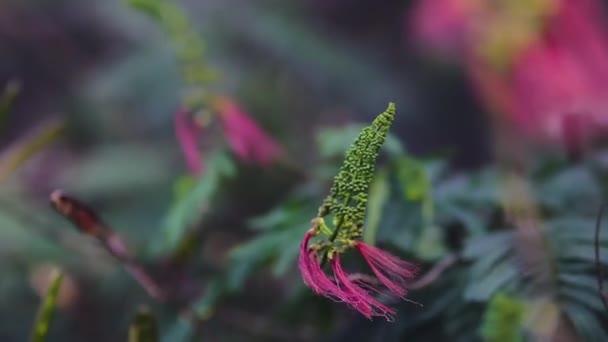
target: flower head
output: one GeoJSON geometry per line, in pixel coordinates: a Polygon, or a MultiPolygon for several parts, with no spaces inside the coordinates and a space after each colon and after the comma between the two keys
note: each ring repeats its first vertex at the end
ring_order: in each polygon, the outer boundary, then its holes
{"type": "Polygon", "coordinates": [[[281,147],[257,125],[255,121],[243,111],[237,103],[229,98],[221,97],[216,100],[217,109],[220,115],[221,123],[231,148],[236,155],[243,161],[254,163],[264,166],[269,164],[279,158],[282,153],[281,147]]]}
{"type": "Polygon", "coordinates": [[[320,207],[318,215],[312,222],[312,228],[308,230],[301,243],[298,265],[304,282],[315,293],[349,305],[368,318],[375,316],[381,316],[390,320],[395,313],[394,309],[384,304],[373,296],[377,294],[389,294],[401,298],[405,298],[407,281],[415,276],[418,267],[376,247],[367,245],[359,240],[362,236],[367,198],[367,190],[373,176],[374,166],[380,147],[385,140],[394,117],[396,107],[391,103],[385,112],[380,114],[369,126],[363,129],[357,139],[348,151],[342,167],[335,179],[328,196],[320,207]],[[358,250],[378,280],[366,276],[362,277],[346,272],[341,263],[340,255],[350,249],[358,250]],[[329,277],[323,270],[323,266],[328,260],[333,277],[329,277]],[[324,219],[329,215],[333,216],[331,228],[324,219]]]}

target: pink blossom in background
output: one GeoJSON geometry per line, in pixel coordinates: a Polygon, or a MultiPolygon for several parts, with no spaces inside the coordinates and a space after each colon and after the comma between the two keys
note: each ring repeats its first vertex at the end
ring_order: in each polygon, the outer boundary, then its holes
{"type": "Polygon", "coordinates": [[[182,108],[175,112],[174,117],[175,130],[177,139],[185,159],[189,171],[194,175],[198,176],[203,172],[204,164],[198,146],[199,139],[202,133],[202,129],[191,117],[186,109],[182,108]]]}
{"type": "Polygon", "coordinates": [[[467,44],[467,42],[470,38],[470,27],[475,16],[476,4],[480,1],[468,0],[419,0],[416,4],[413,10],[414,15],[407,20],[408,25],[407,30],[411,37],[420,44],[440,51],[444,53],[451,53],[457,51],[461,51],[467,44]]]}
{"type": "Polygon", "coordinates": [[[375,316],[385,317],[390,321],[395,313],[394,309],[382,303],[374,297],[374,294],[383,293],[390,293],[400,298],[405,298],[406,292],[406,282],[414,278],[417,271],[417,267],[390,254],[380,249],[358,241],[354,242],[354,246],[361,254],[379,280],[377,284],[349,274],[342,267],[339,254],[335,254],[330,261],[330,266],[334,279],[330,278],[322,269],[316,251],[308,246],[315,232],[312,228],[306,234],[300,246],[300,252],[298,265],[304,282],[315,293],[337,301],[346,303],[366,317],[370,319],[375,316]]]}
{"type": "Polygon", "coordinates": [[[449,11],[438,7],[441,2],[446,8],[461,7],[464,0],[421,0],[414,15],[414,33],[421,44],[426,40],[431,48],[444,43],[443,48],[454,51],[468,71],[478,94],[493,110],[499,112],[519,131],[535,140],[556,142],[571,148],[599,134],[608,122],[608,37],[603,21],[605,12],[598,0],[539,0],[519,3],[520,9],[505,0],[491,12],[490,0],[477,0],[471,3],[486,3],[470,11],[449,11]],[[494,55],[481,53],[493,44],[500,47],[494,55]],[[543,5],[534,7],[537,16],[531,16],[526,8],[533,3],[543,5]],[[506,63],[499,64],[492,58],[506,58],[506,63]],[[434,19],[431,14],[434,10],[442,14],[434,19]],[[508,35],[514,36],[513,40],[503,39],[508,35]],[[455,32],[466,37],[455,37],[455,32]],[[529,31],[520,30],[524,25],[529,31]]]}
{"type": "Polygon", "coordinates": [[[222,97],[217,100],[216,104],[224,132],[233,151],[240,159],[246,162],[255,163],[262,166],[266,166],[280,157],[283,154],[281,146],[262,130],[252,118],[245,113],[235,101],[226,97],[222,97]]]}

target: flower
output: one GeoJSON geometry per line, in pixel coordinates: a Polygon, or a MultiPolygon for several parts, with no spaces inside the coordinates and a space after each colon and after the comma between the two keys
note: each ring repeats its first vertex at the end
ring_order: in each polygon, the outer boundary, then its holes
{"type": "Polygon", "coordinates": [[[347,273],[343,268],[340,261],[340,253],[329,253],[323,255],[330,255],[330,268],[333,274],[333,280],[324,272],[320,263],[318,253],[324,249],[317,245],[309,246],[312,238],[321,231],[313,226],[305,235],[300,246],[300,252],[298,265],[304,282],[315,293],[337,301],[346,303],[366,317],[370,319],[375,316],[384,317],[388,320],[392,320],[395,310],[376,299],[372,294],[379,293],[391,293],[398,298],[404,298],[407,293],[406,286],[407,281],[415,277],[418,267],[387,252],[359,241],[350,241],[350,245],[359,251],[379,281],[371,281],[365,277],[347,273]]]}
{"type": "Polygon", "coordinates": [[[280,157],[283,152],[280,146],[258,126],[254,120],[244,112],[236,102],[229,98],[225,97],[218,97],[215,104],[220,116],[221,123],[227,138],[230,146],[235,154],[243,161],[265,166],[271,163],[280,157]]]}
{"type": "Polygon", "coordinates": [[[375,316],[380,316],[391,320],[395,310],[376,299],[373,294],[389,294],[405,299],[407,282],[416,275],[417,267],[392,255],[387,252],[360,241],[363,231],[369,185],[373,178],[375,164],[379,150],[385,140],[394,119],[396,109],[394,103],[389,103],[387,109],[376,117],[369,126],[362,129],[357,138],[348,150],[343,163],[326,198],[320,207],[317,216],[312,221],[312,227],[306,233],[300,245],[298,265],[304,282],[315,293],[337,301],[346,303],[369,319],[375,316]],[[377,278],[359,274],[348,274],[341,265],[340,255],[350,249],[358,250],[377,278]],[[328,260],[333,278],[323,271],[323,266],[328,260]],[[331,219],[331,226],[326,223],[325,218],[331,219]]]}
{"type": "Polygon", "coordinates": [[[188,111],[184,108],[181,108],[174,113],[174,120],[176,136],[185,159],[189,170],[193,175],[197,176],[201,174],[204,168],[204,166],[202,158],[198,148],[198,143],[203,129],[195,123],[191,118],[188,111]]]}
{"type": "Polygon", "coordinates": [[[601,4],[596,0],[537,0],[524,2],[505,0],[497,1],[479,0],[470,2],[470,6],[464,7],[465,0],[453,0],[441,1],[443,8],[439,19],[432,14],[439,9],[439,0],[421,0],[413,18],[415,36],[421,41],[434,48],[454,51],[466,68],[477,92],[486,103],[501,114],[502,123],[510,124],[526,136],[537,141],[559,143],[570,149],[574,148],[597,135],[607,124],[608,102],[605,95],[608,91],[608,69],[605,65],[608,55],[608,36],[603,21],[601,4]]]}

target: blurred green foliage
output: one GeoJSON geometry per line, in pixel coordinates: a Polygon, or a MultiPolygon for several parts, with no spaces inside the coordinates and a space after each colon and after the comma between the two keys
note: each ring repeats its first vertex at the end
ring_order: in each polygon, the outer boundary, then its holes
{"type": "Polygon", "coordinates": [[[33,329],[31,341],[34,342],[42,342],[46,341],[51,324],[60,289],[63,276],[60,271],[55,272],[55,273],[49,288],[40,306],[33,329]]]}
{"type": "MultiPolygon", "coordinates": [[[[355,44],[330,29],[324,32],[315,11],[307,12],[304,5],[273,1],[249,2],[183,2],[139,0],[129,2],[158,18],[157,5],[170,6],[169,17],[148,20],[122,2],[95,3],[114,29],[123,30],[130,43],[108,63],[74,75],[81,82],[68,89],[37,89],[38,83],[23,83],[17,97],[10,82],[0,98],[0,127],[4,141],[0,157],[0,252],[2,277],[0,281],[0,341],[23,341],[32,330],[30,324],[38,303],[36,274],[41,264],[61,265],[65,290],[72,281],[71,296],[57,311],[49,331],[46,313],[43,324],[49,341],[113,341],[130,339],[188,341],[287,341],[349,340],[345,335],[368,341],[420,341],[535,340],[557,331],[581,341],[608,341],[607,315],[598,296],[594,254],[594,228],[596,211],[608,191],[608,151],[600,147],[577,160],[543,151],[520,176],[526,180],[538,214],[538,225],[530,237],[505,214],[504,195],[509,185],[504,169],[492,163],[466,172],[452,165],[448,157],[421,158],[402,141],[403,132],[417,133],[419,120],[414,100],[421,94],[409,84],[416,75],[402,73],[392,40],[393,50],[378,50],[375,45],[355,44]],[[302,284],[295,262],[301,240],[333,180],[349,147],[367,121],[388,98],[395,98],[404,116],[397,117],[395,135],[388,136],[370,187],[364,239],[420,264],[423,273],[408,295],[424,307],[405,302],[393,303],[400,309],[394,323],[369,322],[351,313],[345,306],[313,296],[302,284]],[[211,129],[201,142],[207,169],[200,179],[186,175],[170,121],[173,110],[183,100],[184,74],[194,75],[198,81],[210,79],[181,68],[180,59],[197,63],[208,72],[211,63],[221,70],[225,83],[213,85],[250,105],[254,116],[281,136],[291,155],[288,162],[262,170],[237,162],[211,129]],[[91,204],[120,235],[153,276],[177,296],[168,303],[155,302],[94,242],[78,234],[47,207],[47,195],[53,188],[62,188],[91,204]],[[32,109],[26,106],[38,91],[54,99],[32,109]],[[434,274],[444,260],[457,260],[434,274]],[[146,314],[136,310],[144,303],[150,308],[146,314]],[[41,110],[40,116],[22,114],[41,110]]],[[[433,87],[426,95],[433,102],[446,102],[446,115],[459,115],[450,97],[433,87]]],[[[454,127],[431,118],[432,136],[437,137],[454,127]]],[[[601,234],[601,267],[608,267],[608,234],[601,234]]],[[[28,36],[14,39],[40,47],[52,53],[44,39],[28,36]]],[[[68,53],[72,35],[57,34],[61,53],[68,53]]],[[[88,22],[81,6],[67,14],[88,22]]],[[[401,13],[397,21],[379,20],[372,22],[401,25],[401,13]]],[[[29,2],[21,7],[36,12],[37,5],[29,2]]],[[[348,267],[361,261],[347,257],[348,267]]],[[[59,68],[55,59],[49,69],[59,68]]],[[[447,71],[433,69],[433,75],[447,71]]]]}

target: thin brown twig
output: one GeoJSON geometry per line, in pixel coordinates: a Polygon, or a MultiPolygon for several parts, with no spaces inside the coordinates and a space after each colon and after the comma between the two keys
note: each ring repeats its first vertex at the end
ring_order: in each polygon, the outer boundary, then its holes
{"type": "Polygon", "coordinates": [[[72,222],[80,232],[97,239],[108,253],[121,263],[126,272],[154,299],[175,309],[180,317],[191,324],[195,329],[201,321],[198,315],[189,304],[184,306],[176,302],[164,286],[156,280],[147,272],[142,264],[133,256],[129,252],[122,238],[107,225],[103,221],[92,209],[74,198],[67,196],[60,190],[55,190],[50,196],[51,203],[55,210],[72,222]]]}
{"type": "Polygon", "coordinates": [[[603,268],[600,261],[600,233],[601,221],[603,214],[605,204],[602,204],[596,220],[594,247],[595,247],[595,263],[597,279],[599,296],[607,312],[608,310],[608,294],[604,293],[603,281],[604,279],[603,268]]]}
{"type": "Polygon", "coordinates": [[[93,237],[97,239],[107,251],[121,263],[126,271],[151,297],[161,300],[165,299],[165,294],[161,287],[145,270],[141,263],[131,256],[122,238],[104,223],[97,215],[94,211],[79,201],[66,195],[60,190],[55,190],[50,197],[51,203],[56,210],[72,222],[80,232],[93,237]]]}
{"type": "Polygon", "coordinates": [[[449,254],[442,259],[438,262],[427,272],[416,281],[409,284],[407,288],[415,290],[421,289],[428,286],[437,280],[441,275],[444,272],[455,264],[460,260],[459,256],[455,254],[449,254]]]}

